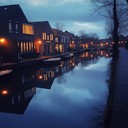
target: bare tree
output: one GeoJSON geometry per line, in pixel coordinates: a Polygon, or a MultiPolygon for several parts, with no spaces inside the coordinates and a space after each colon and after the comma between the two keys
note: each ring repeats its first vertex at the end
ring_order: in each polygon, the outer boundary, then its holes
{"type": "Polygon", "coordinates": [[[58,22],[55,24],[56,28],[57,29],[61,31],[63,31],[65,26],[63,23],[58,22]]]}
{"type": "Polygon", "coordinates": [[[107,29],[106,29],[111,36],[112,36],[114,44],[113,47],[113,59],[117,59],[119,55],[118,52],[118,48],[119,36],[122,30],[124,30],[124,28],[128,28],[125,26],[127,26],[126,19],[126,11],[127,13],[125,6],[126,8],[125,4],[126,6],[126,1],[124,0],[91,0],[91,1],[94,6],[95,11],[97,11],[102,15],[107,18],[107,29]]]}

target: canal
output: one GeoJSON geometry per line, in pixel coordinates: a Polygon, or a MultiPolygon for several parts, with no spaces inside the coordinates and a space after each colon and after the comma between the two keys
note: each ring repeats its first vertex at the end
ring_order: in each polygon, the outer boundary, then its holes
{"type": "Polygon", "coordinates": [[[33,67],[28,68],[20,70],[15,70],[10,74],[1,78],[0,79],[0,128],[62,128],[103,128],[104,111],[107,103],[108,91],[108,83],[106,82],[108,79],[110,74],[109,69],[111,58],[111,54],[105,51],[96,51],[92,52],[85,52],[70,59],[69,60],[61,61],[59,65],[56,65],[52,67],[47,66],[33,67]]]}

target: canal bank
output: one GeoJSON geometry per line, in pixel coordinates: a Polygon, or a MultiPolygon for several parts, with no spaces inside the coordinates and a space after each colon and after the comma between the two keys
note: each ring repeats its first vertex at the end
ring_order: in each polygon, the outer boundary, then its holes
{"type": "Polygon", "coordinates": [[[109,87],[109,94],[108,101],[107,112],[105,122],[105,127],[108,128],[128,128],[128,103],[127,99],[128,95],[128,80],[127,82],[128,76],[128,67],[127,69],[128,63],[128,50],[124,48],[119,48],[120,53],[120,57],[117,61],[112,63],[111,72],[111,77],[109,87]]]}
{"type": "Polygon", "coordinates": [[[26,67],[35,65],[39,65],[43,63],[44,60],[55,57],[59,57],[66,56],[70,54],[75,54],[73,55],[81,53],[88,50],[93,50],[91,49],[84,49],[82,50],[71,52],[69,52],[57,55],[51,56],[42,56],[38,58],[33,58],[20,61],[22,62],[16,63],[1,63],[0,68],[0,70],[9,69],[17,69],[26,67]]]}

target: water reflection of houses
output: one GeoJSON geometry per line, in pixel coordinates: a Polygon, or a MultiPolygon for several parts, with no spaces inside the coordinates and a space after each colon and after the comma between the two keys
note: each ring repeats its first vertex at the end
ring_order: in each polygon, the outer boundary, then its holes
{"type": "Polygon", "coordinates": [[[21,77],[21,75],[16,74],[12,74],[15,75],[15,80],[12,75],[8,77],[8,82],[6,79],[2,78],[0,83],[0,103],[1,103],[0,107],[0,111],[3,112],[12,113],[23,114],[26,109],[32,98],[36,92],[36,89],[33,84],[33,78],[34,80],[33,76],[27,76],[27,77],[25,76],[21,77]]]}
{"type": "Polygon", "coordinates": [[[23,114],[30,102],[36,92],[36,88],[52,89],[51,88],[52,86],[55,78],[63,78],[63,75],[68,72],[74,69],[74,67],[80,63],[82,66],[86,66],[92,62],[92,63],[96,63],[98,59],[99,55],[104,55],[104,57],[107,53],[109,58],[109,54],[104,51],[98,51],[100,52],[94,51],[90,51],[92,52],[87,52],[77,55],[74,57],[65,61],[62,61],[61,64],[53,67],[44,68],[42,67],[36,67],[28,69],[16,71],[12,72],[9,76],[3,77],[0,80],[0,104],[1,102],[0,111],[2,112],[15,113],[19,114],[23,114]],[[7,80],[8,78],[8,82],[7,80]]]}
{"type": "Polygon", "coordinates": [[[53,67],[49,68],[42,68],[36,72],[36,87],[41,88],[43,88],[50,89],[54,81],[56,75],[54,74],[57,74],[56,67],[53,67]]]}
{"type": "Polygon", "coordinates": [[[17,62],[22,59],[31,58],[32,58],[35,56],[34,41],[34,36],[33,25],[29,23],[27,19],[19,5],[10,5],[6,6],[0,6],[0,43],[0,57],[2,57],[2,61],[9,62],[17,62]]]}
{"type": "Polygon", "coordinates": [[[61,65],[55,66],[55,67],[35,69],[30,69],[15,71],[10,75],[5,77],[2,77],[0,80],[0,104],[1,102],[0,111],[3,112],[12,113],[23,114],[30,102],[36,92],[36,88],[41,88],[50,89],[53,83],[55,78],[60,76],[69,71],[72,70],[75,65],[73,60],[67,60],[69,61],[62,62],[61,65]],[[8,81],[6,80],[8,77],[8,81]]]}

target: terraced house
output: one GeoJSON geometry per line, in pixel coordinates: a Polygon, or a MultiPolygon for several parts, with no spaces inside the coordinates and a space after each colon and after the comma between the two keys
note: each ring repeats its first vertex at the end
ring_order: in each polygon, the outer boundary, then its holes
{"type": "Polygon", "coordinates": [[[38,21],[40,22],[36,21],[38,22],[32,22],[32,23],[34,26],[34,34],[35,32],[34,36],[34,40],[36,48],[36,52],[40,55],[38,56],[49,55],[53,55],[55,52],[54,46],[55,48],[54,37],[53,32],[50,25],[48,21],[38,21]]]}
{"type": "Polygon", "coordinates": [[[0,58],[4,63],[4,61],[9,62],[17,62],[23,59],[34,57],[35,57],[36,53],[35,54],[34,37],[34,30],[33,25],[29,23],[27,19],[20,6],[18,5],[9,5],[7,6],[0,6],[0,58]]]}
{"type": "Polygon", "coordinates": [[[54,34],[55,44],[55,53],[58,54],[59,53],[60,54],[66,52],[68,52],[69,45],[70,41],[70,39],[65,33],[60,30],[53,28],[52,29],[54,34]]]}

